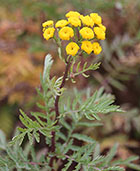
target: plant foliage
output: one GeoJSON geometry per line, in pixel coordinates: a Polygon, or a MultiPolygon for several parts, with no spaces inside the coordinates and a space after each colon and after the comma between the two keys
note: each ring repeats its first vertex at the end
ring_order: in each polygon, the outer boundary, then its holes
{"type": "Polygon", "coordinates": [[[50,78],[50,70],[53,63],[51,55],[47,55],[45,61],[43,76],[41,77],[42,91],[37,88],[37,91],[44,103],[44,104],[37,103],[37,105],[41,110],[43,112],[32,112],[28,115],[20,109],[20,119],[25,128],[19,127],[16,134],[11,142],[7,143],[4,135],[2,131],[0,133],[0,155],[0,169],[4,171],[9,171],[15,168],[20,171],[21,170],[33,170],[37,171],[42,170],[56,170],[61,167],[63,171],[66,171],[71,168],[76,171],[80,170],[89,171],[95,170],[99,171],[121,171],[125,170],[123,165],[140,171],[140,166],[139,166],[131,162],[139,158],[136,156],[132,156],[125,160],[119,159],[114,159],[117,152],[118,144],[115,144],[110,150],[107,155],[101,155],[100,150],[100,146],[97,141],[90,136],[76,131],[78,126],[87,127],[93,127],[102,126],[101,119],[101,114],[104,114],[117,111],[122,111],[119,106],[113,105],[114,101],[114,95],[104,93],[103,87],[96,91],[92,94],[88,89],[86,93],[81,93],[75,89],[73,96],[68,96],[66,101],[64,90],[59,87],[62,82],[62,76],[60,79],[50,78]],[[48,152],[44,154],[39,155],[39,150],[38,152],[33,144],[41,142],[41,134],[45,137],[46,141],[46,148],[48,152]],[[59,95],[61,97],[60,102],[60,110],[59,122],[58,124],[55,118],[55,113],[53,109],[53,105],[55,101],[55,97],[59,95]],[[52,139],[52,132],[55,132],[56,136],[55,139],[55,151],[50,150],[52,139]],[[28,136],[29,142],[22,141],[28,136]],[[82,143],[82,146],[77,145],[75,141],[82,143]],[[51,165],[52,158],[56,159],[51,165]],[[23,142],[24,146],[20,146],[23,142]]]}

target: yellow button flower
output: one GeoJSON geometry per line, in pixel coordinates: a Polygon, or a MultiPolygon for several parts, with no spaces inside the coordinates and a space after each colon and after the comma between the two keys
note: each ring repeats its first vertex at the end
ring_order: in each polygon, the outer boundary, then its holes
{"type": "Polygon", "coordinates": [[[81,14],[75,11],[70,11],[65,15],[67,18],[71,17],[75,17],[79,18],[80,15],[81,14]]]}
{"type": "Polygon", "coordinates": [[[79,18],[75,17],[69,17],[68,20],[71,25],[75,27],[81,26],[81,22],[79,18]]]}
{"type": "Polygon", "coordinates": [[[88,16],[82,16],[81,14],[80,19],[81,19],[83,24],[87,26],[93,27],[94,23],[91,17],[87,15],[88,16]]]}
{"type": "Polygon", "coordinates": [[[83,50],[88,54],[90,54],[92,52],[93,48],[93,46],[91,42],[89,41],[82,41],[81,49],[83,50]]]}
{"type": "Polygon", "coordinates": [[[99,13],[91,13],[90,16],[95,24],[101,24],[102,20],[102,18],[97,14],[99,13]]]}
{"type": "Polygon", "coordinates": [[[91,45],[93,45],[93,48],[94,54],[98,55],[102,50],[102,49],[99,43],[97,42],[95,42],[91,45]]]}
{"type": "Polygon", "coordinates": [[[49,26],[53,26],[54,23],[53,20],[49,20],[43,23],[42,24],[43,27],[49,26]]]}
{"type": "Polygon", "coordinates": [[[70,42],[66,47],[66,53],[69,55],[75,56],[77,53],[79,49],[79,46],[74,42],[70,42]]]}
{"type": "Polygon", "coordinates": [[[79,31],[81,35],[84,39],[92,39],[94,37],[94,33],[92,29],[87,27],[84,27],[79,31]]]}
{"type": "Polygon", "coordinates": [[[62,28],[61,28],[58,34],[59,34],[59,37],[63,40],[68,40],[74,36],[74,32],[72,28],[67,26],[62,28]]]}
{"type": "Polygon", "coordinates": [[[50,27],[46,29],[43,34],[43,37],[47,40],[53,37],[54,35],[55,29],[52,27],[50,27]]]}
{"type": "Polygon", "coordinates": [[[106,27],[102,24],[98,24],[99,27],[105,32],[106,31],[106,27]]]}
{"type": "Polygon", "coordinates": [[[102,28],[98,27],[94,27],[94,31],[98,39],[103,40],[105,39],[105,33],[102,28]]]}
{"type": "Polygon", "coordinates": [[[56,28],[59,27],[63,27],[67,25],[68,23],[68,21],[66,20],[60,20],[56,22],[55,26],[56,28]]]}

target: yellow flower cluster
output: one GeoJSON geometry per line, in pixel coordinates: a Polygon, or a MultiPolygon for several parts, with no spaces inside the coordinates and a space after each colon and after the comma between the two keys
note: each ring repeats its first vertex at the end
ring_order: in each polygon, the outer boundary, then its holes
{"type": "Polygon", "coordinates": [[[48,40],[53,37],[55,30],[53,27],[50,27],[46,29],[45,30],[43,34],[44,38],[47,40],[48,40]]]}
{"type": "Polygon", "coordinates": [[[94,33],[92,29],[88,27],[84,27],[79,31],[83,39],[90,39],[94,38],[94,33]]]}
{"type": "Polygon", "coordinates": [[[74,32],[72,28],[67,26],[66,26],[62,28],[61,28],[58,34],[59,34],[59,37],[63,40],[68,40],[74,36],[74,32]]]}
{"type": "Polygon", "coordinates": [[[55,25],[56,28],[61,27],[66,27],[64,26],[68,25],[68,21],[66,20],[59,20],[55,25]]]}
{"type": "Polygon", "coordinates": [[[97,42],[95,42],[92,44],[94,53],[97,55],[102,51],[102,49],[99,43],[97,42]]]}
{"type": "Polygon", "coordinates": [[[96,13],[92,13],[89,15],[84,16],[79,13],[75,11],[70,11],[65,15],[67,19],[63,19],[56,22],[55,26],[54,27],[54,22],[51,20],[49,20],[45,22],[42,24],[43,28],[43,35],[46,40],[47,40],[54,37],[55,31],[56,29],[57,33],[56,37],[58,36],[60,40],[65,40],[70,41],[66,47],[66,53],[69,55],[75,56],[78,52],[80,50],[80,46],[81,46],[81,50],[86,52],[88,54],[92,53],[92,52],[97,55],[102,51],[102,49],[100,45],[97,41],[98,40],[104,40],[106,36],[106,28],[102,23],[102,18],[96,13]]]}
{"type": "Polygon", "coordinates": [[[65,15],[67,18],[72,17],[80,17],[80,13],[79,13],[75,11],[71,11],[69,12],[65,15]]]}
{"type": "Polygon", "coordinates": [[[81,26],[81,22],[79,18],[75,17],[70,17],[69,16],[68,21],[72,26],[76,27],[81,26]]]}
{"type": "Polygon", "coordinates": [[[88,16],[85,16],[81,15],[80,18],[82,21],[83,25],[84,25],[88,26],[93,27],[94,23],[91,17],[87,15],[88,16]]]}
{"type": "Polygon", "coordinates": [[[43,30],[43,37],[47,40],[48,40],[54,36],[55,28],[53,27],[54,23],[53,20],[49,20],[47,21],[43,23],[42,22],[43,30]]]}
{"type": "Polygon", "coordinates": [[[89,41],[82,41],[81,49],[83,50],[88,54],[90,54],[92,52],[93,48],[92,43],[89,41]]]}
{"type": "Polygon", "coordinates": [[[53,26],[54,23],[53,20],[49,20],[45,22],[41,25],[44,27],[51,26],[53,26]]]}
{"type": "Polygon", "coordinates": [[[97,37],[97,39],[104,40],[105,38],[105,34],[104,30],[100,27],[94,27],[94,31],[97,37]]]}
{"type": "Polygon", "coordinates": [[[79,49],[79,46],[74,42],[70,42],[66,47],[66,53],[69,55],[75,56],[77,53],[79,49]]]}

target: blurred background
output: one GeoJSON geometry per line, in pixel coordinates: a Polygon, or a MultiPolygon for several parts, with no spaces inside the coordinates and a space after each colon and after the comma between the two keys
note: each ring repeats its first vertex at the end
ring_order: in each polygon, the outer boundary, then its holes
{"type": "MultiPolygon", "coordinates": [[[[93,62],[102,61],[101,68],[93,72],[89,72],[89,76],[88,80],[81,76],[77,79],[80,80],[77,84],[69,84],[70,87],[76,86],[81,90],[90,86],[93,90],[103,86],[104,86],[106,92],[113,93],[116,98],[116,104],[120,105],[126,112],[122,114],[112,114],[104,117],[104,128],[98,128],[94,133],[95,137],[101,144],[103,154],[116,141],[120,143],[120,147],[118,153],[123,159],[133,154],[140,155],[140,72],[140,0],[85,0],[21,0],[0,0],[0,83],[0,129],[4,131],[8,139],[10,139],[16,127],[19,123],[19,108],[24,108],[25,111],[34,110],[37,99],[36,88],[40,86],[40,75],[43,69],[43,64],[44,58],[47,53],[51,54],[55,60],[52,72],[52,74],[61,75],[64,69],[64,64],[58,59],[57,48],[53,41],[45,41],[42,36],[42,30],[41,23],[49,19],[53,19],[55,21],[64,17],[66,12],[70,10],[75,10],[85,15],[93,12],[97,12],[103,17],[103,23],[107,28],[107,39],[102,42],[103,52],[97,56],[91,55],[87,60],[93,62]]],[[[84,130],[87,131],[94,131],[92,130],[84,130]]]]}

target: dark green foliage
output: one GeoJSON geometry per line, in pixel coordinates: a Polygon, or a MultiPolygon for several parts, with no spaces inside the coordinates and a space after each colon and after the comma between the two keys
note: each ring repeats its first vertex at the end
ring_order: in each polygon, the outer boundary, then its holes
{"type": "Polygon", "coordinates": [[[76,132],[78,126],[91,127],[102,126],[102,123],[98,122],[101,120],[101,114],[104,114],[112,112],[123,112],[119,108],[119,106],[113,105],[114,101],[114,95],[104,93],[103,87],[96,91],[91,95],[89,88],[85,93],[78,92],[75,88],[73,91],[73,96],[66,96],[67,102],[65,98],[65,92],[63,95],[64,88],[59,88],[62,82],[62,77],[57,79],[54,77],[50,79],[50,72],[53,61],[51,55],[47,55],[45,61],[43,76],[41,77],[42,93],[38,88],[37,91],[44,104],[37,103],[37,106],[45,112],[31,112],[29,116],[20,109],[21,116],[19,117],[24,127],[23,129],[19,127],[17,133],[9,144],[7,144],[3,133],[1,131],[0,142],[1,153],[0,162],[0,168],[7,171],[15,168],[20,171],[21,170],[27,170],[42,171],[51,170],[50,163],[53,157],[57,159],[52,167],[56,170],[61,166],[58,161],[62,161],[60,162],[67,161],[62,170],[67,171],[75,162],[75,171],[81,170],[88,171],[92,170],[111,171],[121,171],[125,170],[119,165],[124,165],[137,170],[140,170],[139,166],[131,162],[139,158],[136,156],[131,157],[126,160],[114,160],[117,150],[118,145],[116,144],[111,148],[107,155],[104,156],[100,155],[100,146],[90,135],[85,135],[81,132],[76,132]],[[55,139],[55,152],[49,152],[38,157],[38,153],[34,146],[35,140],[38,144],[40,141],[40,133],[44,136],[46,140],[46,147],[48,152],[51,145],[52,141],[52,132],[55,132],[56,136],[55,139]],[[60,105],[60,111],[59,122],[55,119],[54,105],[57,96],[61,97],[59,105],[60,105]],[[26,135],[30,141],[25,143],[24,147],[20,147],[26,135]],[[75,144],[75,140],[83,144],[80,146],[75,144]],[[70,122],[67,121],[68,118],[70,122]]]}

